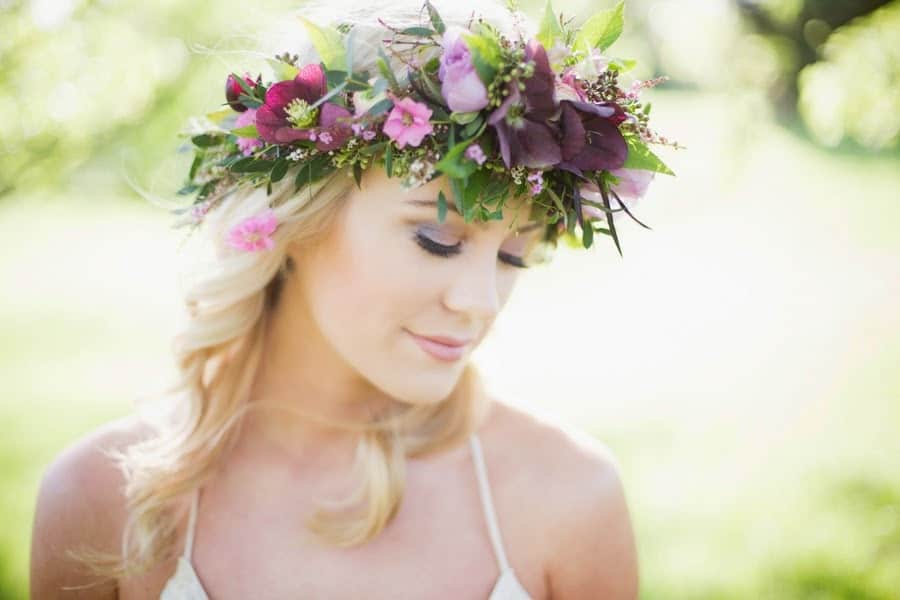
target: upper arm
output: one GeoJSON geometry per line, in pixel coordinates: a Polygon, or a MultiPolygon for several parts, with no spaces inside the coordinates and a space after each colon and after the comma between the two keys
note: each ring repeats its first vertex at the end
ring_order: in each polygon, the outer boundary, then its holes
{"type": "Polygon", "coordinates": [[[601,598],[613,600],[635,600],[638,596],[638,564],[636,546],[624,489],[615,458],[597,442],[562,469],[566,480],[560,483],[560,494],[555,508],[554,531],[550,539],[555,540],[547,568],[552,598],[601,598]]]}
{"type": "Polygon", "coordinates": [[[69,556],[67,551],[83,548],[114,554],[120,550],[119,538],[125,518],[124,500],[121,488],[124,481],[120,471],[105,451],[116,448],[127,438],[122,429],[123,420],[102,427],[78,440],[62,451],[45,469],[39,487],[36,502],[31,541],[30,586],[32,598],[117,598],[117,581],[89,574],[82,564],[69,556]]]}

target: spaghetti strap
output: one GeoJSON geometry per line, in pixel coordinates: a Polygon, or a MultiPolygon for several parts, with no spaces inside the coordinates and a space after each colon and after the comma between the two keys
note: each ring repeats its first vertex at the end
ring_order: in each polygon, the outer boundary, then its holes
{"type": "Polygon", "coordinates": [[[196,488],[193,493],[192,497],[185,543],[183,553],[183,557],[190,562],[191,558],[195,531],[200,488],[196,488]]]}
{"type": "Polygon", "coordinates": [[[470,437],[470,443],[478,479],[480,495],[490,537],[501,572],[506,571],[509,567],[497,521],[487,476],[481,444],[476,434],[474,432],[470,437]]]}

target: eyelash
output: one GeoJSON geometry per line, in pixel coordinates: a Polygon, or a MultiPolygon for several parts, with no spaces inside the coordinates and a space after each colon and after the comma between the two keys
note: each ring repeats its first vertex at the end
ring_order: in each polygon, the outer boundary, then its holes
{"type": "MultiPolygon", "coordinates": [[[[415,240],[423,249],[432,254],[444,257],[447,257],[458,254],[460,250],[461,243],[451,246],[440,244],[419,233],[415,233],[415,240]]],[[[506,264],[518,268],[529,268],[524,264],[520,258],[506,253],[500,252],[500,260],[506,264]]]]}

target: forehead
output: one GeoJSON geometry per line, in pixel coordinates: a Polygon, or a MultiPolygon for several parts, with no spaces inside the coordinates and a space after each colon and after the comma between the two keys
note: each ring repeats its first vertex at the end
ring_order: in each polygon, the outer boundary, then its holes
{"type": "Polygon", "coordinates": [[[528,197],[508,197],[503,204],[503,219],[486,222],[474,221],[465,225],[464,219],[457,209],[449,179],[444,176],[440,176],[429,182],[416,188],[407,189],[402,184],[400,178],[393,177],[389,178],[382,168],[375,166],[366,171],[361,182],[362,189],[353,188],[353,193],[365,196],[367,201],[380,208],[395,211],[419,211],[423,214],[431,213],[436,221],[438,212],[438,194],[443,191],[447,206],[446,221],[461,224],[478,229],[507,229],[511,227],[519,228],[529,223],[542,222],[540,218],[531,219],[532,203],[528,197]]]}

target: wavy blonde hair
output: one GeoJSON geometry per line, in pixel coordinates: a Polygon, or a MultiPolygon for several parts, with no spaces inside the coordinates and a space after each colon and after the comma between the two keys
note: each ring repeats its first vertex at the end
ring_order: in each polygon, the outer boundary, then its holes
{"type": "MultiPolygon", "coordinates": [[[[270,196],[263,187],[227,190],[207,216],[203,226],[215,252],[211,261],[182,279],[187,320],[172,342],[178,377],[166,390],[167,408],[150,437],[110,454],[124,474],[127,518],[118,555],[89,549],[71,550],[69,555],[88,565],[93,574],[117,578],[135,575],[177,555],[178,525],[186,518],[186,497],[214,476],[221,459],[236,442],[244,415],[261,403],[248,401],[248,393],[263,351],[267,320],[277,305],[282,283],[293,266],[285,251],[291,242],[302,248],[315,243],[335,219],[354,183],[345,168],[296,192],[289,178],[276,184],[270,196]],[[226,247],[225,234],[233,225],[271,205],[280,224],[274,234],[275,248],[267,252],[241,253],[226,247]]],[[[377,535],[397,512],[404,489],[405,457],[422,456],[463,442],[482,418],[485,398],[477,368],[468,364],[451,396],[436,405],[404,405],[361,424],[327,422],[334,426],[360,431],[354,468],[359,484],[338,510],[317,509],[306,525],[325,542],[342,547],[363,544],[377,535]]],[[[376,19],[401,27],[429,22],[420,0],[380,0],[342,8],[333,1],[303,5],[303,15],[319,23],[349,23],[356,31],[353,69],[375,73],[375,50],[386,32],[376,19]]],[[[521,32],[528,24],[520,14],[501,4],[433,1],[447,25],[465,25],[479,15],[505,33],[521,32]]],[[[294,29],[287,28],[274,50],[298,53],[302,65],[315,59],[312,46],[296,18],[294,29]]]]}

